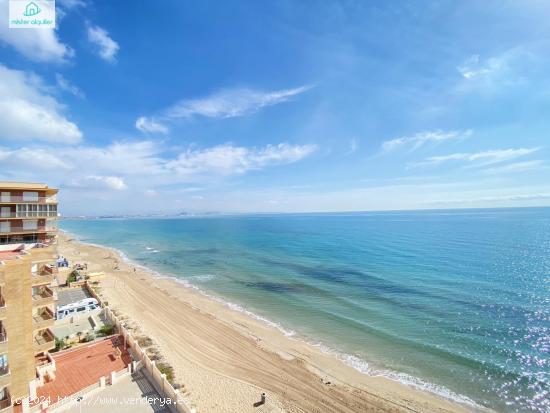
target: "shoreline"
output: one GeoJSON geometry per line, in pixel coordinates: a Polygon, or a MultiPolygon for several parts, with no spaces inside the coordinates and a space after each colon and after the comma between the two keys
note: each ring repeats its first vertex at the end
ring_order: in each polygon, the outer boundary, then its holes
{"type": "Polygon", "coordinates": [[[136,323],[147,336],[152,338],[166,359],[174,368],[178,381],[184,384],[190,404],[200,412],[259,411],[429,411],[437,412],[490,411],[469,400],[466,396],[458,395],[443,387],[397,372],[390,372],[394,377],[374,375],[352,364],[358,362],[368,365],[366,361],[331,348],[321,343],[312,343],[280,325],[223,298],[210,294],[186,280],[161,274],[131,260],[124,252],[111,247],[83,242],[73,234],[61,231],[58,252],[74,262],[87,262],[91,272],[103,270],[108,276],[100,282],[101,293],[111,308],[119,312],[132,323],[136,323]],[[185,325],[179,326],[178,331],[165,331],[152,323],[157,317],[146,308],[152,303],[145,300],[136,306],[124,301],[130,296],[137,297],[146,291],[154,293],[171,308],[188,310],[187,316],[198,319],[214,331],[222,328],[236,346],[250,347],[252,341],[261,361],[268,355],[275,366],[274,370],[286,370],[284,364],[298,364],[297,376],[307,376],[308,381],[321,383],[321,394],[317,388],[308,398],[308,384],[294,383],[293,387],[281,377],[276,376],[266,380],[267,373],[262,365],[248,366],[244,374],[227,374],[226,370],[239,370],[239,363],[247,360],[245,355],[237,356],[221,348],[212,349],[214,356],[224,358],[228,365],[221,370],[212,365],[209,354],[199,351],[198,347],[212,345],[202,337],[188,346],[189,354],[174,347],[186,337],[185,325]],[[269,393],[271,403],[259,409],[251,407],[260,389],[269,393]],[[182,361],[191,361],[199,367],[192,374],[187,370],[182,361]],[[303,402],[287,399],[291,390],[304,397],[303,402]],[[215,387],[223,384],[235,389],[216,392],[215,387]],[[223,397],[213,404],[210,398],[215,393],[223,393],[223,397]]]}

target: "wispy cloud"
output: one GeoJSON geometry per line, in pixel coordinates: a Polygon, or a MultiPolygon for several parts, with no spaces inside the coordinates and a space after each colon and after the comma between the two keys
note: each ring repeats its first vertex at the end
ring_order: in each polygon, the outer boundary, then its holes
{"type": "Polygon", "coordinates": [[[484,61],[480,59],[480,55],[472,55],[460,66],[457,69],[464,79],[471,79],[489,76],[501,70],[505,67],[507,60],[504,56],[490,58],[484,61]]]}
{"type": "Polygon", "coordinates": [[[515,162],[505,165],[488,168],[484,171],[487,173],[494,174],[499,174],[516,173],[532,171],[534,170],[549,169],[549,167],[544,160],[531,160],[529,161],[519,162],[515,162]]]}
{"type": "Polygon", "coordinates": [[[244,88],[236,89],[227,89],[202,98],[182,100],[162,111],[158,115],[151,117],[140,116],[136,122],[136,127],[141,130],[138,126],[139,121],[141,125],[146,124],[153,124],[162,126],[166,128],[164,123],[180,119],[189,119],[196,116],[211,118],[228,118],[239,117],[255,113],[266,107],[289,101],[293,97],[302,93],[310,89],[310,86],[302,86],[297,88],[272,91],[262,91],[244,88]]]}
{"type": "Polygon", "coordinates": [[[349,147],[347,154],[350,155],[355,153],[359,149],[360,143],[359,139],[355,138],[353,138],[350,140],[349,147]]]}
{"type": "Polygon", "coordinates": [[[140,117],[136,120],[135,127],[142,132],[149,133],[158,133],[165,134],[169,132],[168,127],[153,119],[144,117],[140,117]]]}
{"type": "Polygon", "coordinates": [[[92,175],[84,178],[84,179],[78,183],[86,187],[95,186],[102,187],[118,191],[121,190],[127,189],[127,186],[123,178],[115,176],[102,176],[92,175]]]}
{"type": "Polygon", "coordinates": [[[463,80],[458,87],[460,91],[484,90],[497,91],[504,86],[508,86],[520,84],[525,81],[533,55],[527,47],[518,46],[491,57],[483,58],[476,54],[467,58],[457,69],[463,80]]]}
{"type": "Polygon", "coordinates": [[[78,87],[74,85],[70,82],[62,75],[60,73],[56,73],[56,83],[59,88],[60,89],[73,95],[80,98],[85,98],[84,94],[78,87]]]}
{"type": "Polygon", "coordinates": [[[433,144],[440,143],[444,141],[462,139],[471,136],[473,131],[471,129],[460,131],[459,130],[447,131],[438,130],[434,131],[425,131],[409,136],[402,137],[382,142],[382,149],[387,152],[402,148],[407,148],[411,150],[416,150],[427,144],[431,143],[433,144]]]}
{"type": "Polygon", "coordinates": [[[70,188],[99,187],[121,190],[132,187],[151,188],[203,181],[210,182],[273,166],[290,164],[301,160],[310,155],[318,148],[314,145],[293,145],[285,143],[260,147],[246,147],[226,144],[205,148],[190,148],[175,154],[158,142],[148,141],[117,142],[104,147],[82,146],[54,148],[23,148],[12,150],[0,148],[0,161],[6,168],[0,168],[0,178],[5,177],[6,169],[13,173],[24,174],[34,173],[42,179],[57,184],[63,184],[70,188]]]}
{"type": "Polygon", "coordinates": [[[189,150],[179,155],[177,159],[168,163],[167,167],[184,176],[193,175],[199,175],[207,172],[225,176],[242,174],[250,170],[261,169],[269,165],[286,164],[295,162],[313,153],[316,149],[316,145],[292,145],[284,144],[271,145],[261,148],[255,148],[237,147],[230,144],[220,145],[210,148],[202,150],[189,150]]]}
{"type": "Polygon", "coordinates": [[[88,40],[94,45],[99,56],[104,60],[112,63],[116,61],[116,55],[119,49],[118,43],[111,38],[106,30],[100,27],[96,26],[88,26],[87,31],[88,36],[88,40]]]}
{"type": "Polygon", "coordinates": [[[456,153],[445,155],[428,157],[422,161],[410,164],[410,166],[416,167],[421,166],[435,166],[450,162],[457,162],[475,165],[476,166],[486,166],[511,160],[537,152],[541,148],[537,147],[535,148],[514,148],[483,151],[472,153],[456,153]]]}
{"type": "Polygon", "coordinates": [[[9,29],[8,24],[8,0],[0,0],[0,32],[0,42],[10,45],[14,48],[21,54],[30,60],[38,62],[58,63],[62,63],[74,55],[74,51],[68,46],[60,41],[57,32],[53,29],[9,29]]]}
{"type": "Polygon", "coordinates": [[[4,139],[16,141],[27,140],[38,140],[63,143],[78,143],[82,138],[82,133],[76,124],[68,120],[62,113],[63,107],[54,97],[49,94],[51,88],[44,84],[43,80],[32,73],[10,69],[0,64],[0,140],[4,139]]]}
{"type": "Polygon", "coordinates": [[[34,168],[38,165],[38,169],[45,170],[56,170],[64,174],[67,170],[71,169],[71,165],[48,150],[39,148],[29,148],[23,147],[15,150],[3,148],[0,147],[0,163],[4,168],[9,169],[15,172],[19,172],[18,169],[30,169],[34,168]]]}

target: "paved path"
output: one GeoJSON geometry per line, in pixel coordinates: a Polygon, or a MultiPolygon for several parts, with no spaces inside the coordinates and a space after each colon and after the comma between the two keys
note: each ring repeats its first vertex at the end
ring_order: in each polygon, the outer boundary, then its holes
{"type": "Polygon", "coordinates": [[[94,392],[90,395],[85,397],[81,402],[82,406],[74,405],[67,409],[63,409],[63,413],[104,413],[108,412],[143,413],[171,413],[167,406],[161,404],[165,399],[159,395],[147,378],[139,371],[130,376],[129,375],[122,378],[112,386],[108,386],[103,390],[94,392]]]}

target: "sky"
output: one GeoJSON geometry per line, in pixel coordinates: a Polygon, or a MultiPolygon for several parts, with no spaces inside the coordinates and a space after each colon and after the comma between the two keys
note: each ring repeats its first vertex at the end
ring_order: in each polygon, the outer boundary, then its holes
{"type": "Polygon", "coordinates": [[[542,0],[430,1],[204,1],[154,0],[130,1],[56,0],[57,29],[8,29],[8,0],[0,0],[0,180],[42,182],[60,188],[60,211],[65,215],[136,214],[194,212],[307,212],[492,207],[550,206],[550,2],[542,0]]]}

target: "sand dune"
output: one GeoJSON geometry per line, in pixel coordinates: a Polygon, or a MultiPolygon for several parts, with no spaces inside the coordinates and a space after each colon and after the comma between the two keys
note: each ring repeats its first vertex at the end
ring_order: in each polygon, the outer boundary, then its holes
{"type": "Polygon", "coordinates": [[[168,361],[175,369],[176,381],[183,384],[186,397],[191,405],[200,413],[237,412],[410,412],[458,412],[471,410],[428,393],[412,389],[399,383],[380,377],[368,377],[315,347],[287,337],[280,331],[201,294],[170,279],[161,279],[124,261],[115,251],[79,243],[61,233],[59,251],[73,262],[87,262],[91,271],[105,271],[110,275],[100,282],[101,293],[111,307],[130,319],[143,333],[152,338],[168,361]],[[259,408],[252,405],[259,400],[261,392],[267,392],[267,403],[259,408]]]}

